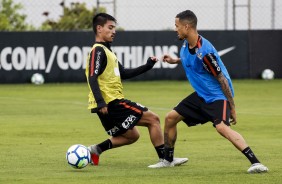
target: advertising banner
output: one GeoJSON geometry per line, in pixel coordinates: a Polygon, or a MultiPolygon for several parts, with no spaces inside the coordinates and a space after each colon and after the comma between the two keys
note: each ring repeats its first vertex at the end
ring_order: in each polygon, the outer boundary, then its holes
{"type": "MultiPolygon", "coordinates": [[[[0,83],[25,83],[30,82],[31,74],[38,73],[44,74],[45,82],[85,82],[85,68],[87,56],[94,42],[94,34],[91,32],[0,32],[0,83]]],[[[183,41],[178,40],[175,32],[171,31],[119,31],[112,45],[112,49],[116,54],[120,62],[127,68],[134,68],[146,62],[148,57],[153,56],[160,58],[165,54],[169,54],[174,57],[178,57],[183,41]]],[[[250,60],[250,56],[252,56],[252,60],[256,60],[256,55],[250,52],[250,46],[249,41],[250,33],[246,31],[200,31],[199,33],[211,42],[218,51],[232,78],[244,78],[257,77],[256,72],[250,60]]],[[[184,80],[186,77],[181,65],[170,65],[159,61],[152,70],[131,80],[184,80]]],[[[252,45],[252,50],[261,50],[256,45],[252,45]]],[[[252,43],[256,43],[256,38],[252,36],[252,43]]]]}

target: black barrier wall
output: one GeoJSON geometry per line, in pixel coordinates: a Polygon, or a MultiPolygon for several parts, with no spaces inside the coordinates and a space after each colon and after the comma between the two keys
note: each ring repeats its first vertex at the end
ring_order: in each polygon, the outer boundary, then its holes
{"type": "MultiPolygon", "coordinates": [[[[87,56],[94,41],[94,36],[92,32],[0,32],[0,83],[24,83],[29,82],[33,73],[43,73],[46,82],[82,82],[86,81],[84,73],[87,56]]],[[[218,51],[232,78],[240,79],[253,78],[259,78],[261,71],[266,68],[272,69],[275,73],[276,78],[282,78],[282,64],[279,60],[282,56],[282,50],[279,44],[282,40],[282,31],[199,31],[201,35],[210,40],[218,51]]],[[[125,68],[133,68],[145,63],[148,57],[155,55],[159,57],[167,53],[177,57],[183,42],[178,40],[175,32],[171,31],[149,31],[133,32],[118,32],[112,47],[118,58],[125,68]]],[[[185,76],[181,65],[169,65],[165,63],[158,62],[153,69],[146,73],[133,79],[134,80],[184,80],[185,76]]]]}
{"type": "Polygon", "coordinates": [[[282,46],[280,45],[282,42],[282,31],[251,31],[253,32],[249,32],[249,43],[250,45],[248,55],[249,53],[250,77],[251,78],[259,78],[261,73],[265,68],[269,68],[273,70],[275,74],[275,78],[282,78],[282,46]]]}

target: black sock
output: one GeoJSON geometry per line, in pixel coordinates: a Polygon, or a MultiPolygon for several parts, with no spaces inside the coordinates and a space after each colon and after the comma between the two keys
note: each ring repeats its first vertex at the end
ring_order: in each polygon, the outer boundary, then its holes
{"type": "Polygon", "coordinates": [[[156,148],[155,149],[158,155],[159,159],[164,159],[165,149],[164,151],[165,147],[164,149],[164,144],[163,144],[159,146],[154,147],[156,148]]]}
{"type": "Polygon", "coordinates": [[[245,148],[242,152],[249,160],[251,163],[252,164],[257,163],[261,163],[259,161],[254,154],[250,148],[251,147],[246,147],[248,148],[245,148]]]}
{"type": "Polygon", "coordinates": [[[110,139],[108,139],[103,142],[97,145],[97,148],[100,148],[100,150],[98,149],[99,154],[101,154],[103,152],[107,150],[112,148],[112,143],[110,139]],[[101,153],[100,152],[101,150],[101,153]]]}
{"type": "Polygon", "coordinates": [[[165,160],[170,161],[168,162],[172,162],[173,161],[174,153],[174,148],[165,147],[165,160]]]}

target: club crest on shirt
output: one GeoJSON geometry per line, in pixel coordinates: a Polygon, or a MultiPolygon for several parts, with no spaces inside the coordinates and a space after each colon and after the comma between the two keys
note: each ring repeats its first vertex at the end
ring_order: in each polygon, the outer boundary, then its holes
{"type": "Polygon", "coordinates": [[[203,57],[202,53],[197,52],[200,50],[197,48],[196,47],[195,52],[196,54],[199,59],[202,60],[203,58],[203,57]]]}

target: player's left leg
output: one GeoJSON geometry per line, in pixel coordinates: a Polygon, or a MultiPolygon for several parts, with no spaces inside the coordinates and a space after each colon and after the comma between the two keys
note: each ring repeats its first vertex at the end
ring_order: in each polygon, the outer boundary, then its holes
{"type": "Polygon", "coordinates": [[[228,121],[230,117],[230,107],[227,100],[217,100],[212,103],[208,103],[204,104],[202,109],[212,122],[218,133],[227,139],[240,151],[246,156],[251,163],[252,165],[250,169],[248,171],[249,173],[262,172],[266,172],[268,171],[267,167],[263,166],[259,161],[250,148],[247,144],[244,138],[237,132],[231,129],[229,121],[228,121]],[[252,167],[255,166],[257,167],[252,167]]]}
{"type": "Polygon", "coordinates": [[[218,133],[230,141],[239,151],[243,151],[248,146],[246,142],[242,136],[237,132],[233,130],[223,122],[220,122],[222,123],[216,125],[216,129],[218,133]]]}
{"type": "Polygon", "coordinates": [[[256,173],[267,172],[268,170],[268,168],[266,166],[262,165],[253,152],[247,144],[243,137],[237,132],[231,129],[231,127],[226,125],[223,121],[221,123],[216,125],[216,129],[218,133],[227,139],[240,151],[246,156],[251,163],[252,164],[250,168],[248,169],[248,173],[256,173]]]}
{"type": "Polygon", "coordinates": [[[158,116],[158,115],[153,112],[148,110],[149,111],[144,111],[142,116],[140,120],[138,121],[137,126],[144,126],[148,128],[149,133],[151,142],[156,147],[164,144],[164,141],[162,132],[160,124],[160,120],[158,116]]]}
{"type": "Polygon", "coordinates": [[[122,147],[120,146],[122,146],[131,144],[135,142],[139,139],[140,135],[138,129],[135,127],[131,128],[133,129],[128,129],[125,133],[118,136],[112,137],[110,139],[112,143],[112,148],[122,147]]]}
{"type": "Polygon", "coordinates": [[[138,121],[137,126],[143,126],[148,128],[150,139],[155,149],[158,156],[159,160],[163,160],[164,158],[164,141],[162,132],[160,122],[159,116],[153,112],[149,110],[145,111],[144,110],[141,119],[138,121]]]}

